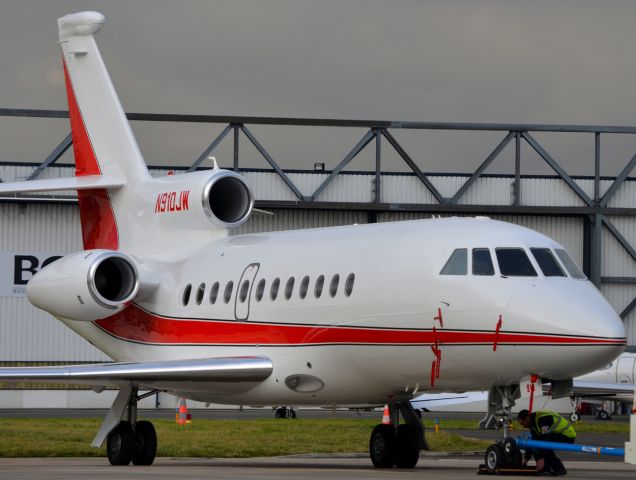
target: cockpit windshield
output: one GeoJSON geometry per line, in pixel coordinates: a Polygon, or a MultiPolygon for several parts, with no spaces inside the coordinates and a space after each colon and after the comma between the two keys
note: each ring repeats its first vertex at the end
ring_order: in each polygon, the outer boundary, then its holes
{"type": "Polygon", "coordinates": [[[529,248],[533,255],[544,275],[547,277],[559,276],[566,277],[565,273],[560,266],[549,248],[529,248]]]}
{"type": "Polygon", "coordinates": [[[555,249],[556,254],[564,265],[567,270],[572,278],[579,279],[586,279],[585,275],[579,268],[566,251],[562,249],[555,249]]]}
{"type": "Polygon", "coordinates": [[[495,273],[493,264],[489,248],[474,248],[472,251],[472,274],[475,275],[491,276],[495,273]]]}
{"type": "Polygon", "coordinates": [[[521,248],[496,248],[495,250],[501,274],[505,276],[531,276],[536,277],[537,275],[536,271],[532,265],[525,251],[521,248]]]}
{"type": "Polygon", "coordinates": [[[467,248],[459,248],[454,250],[450,257],[440,272],[441,275],[467,275],[467,248]]]}
{"type": "Polygon", "coordinates": [[[439,273],[441,275],[452,275],[495,276],[495,266],[498,265],[500,274],[504,277],[537,277],[538,273],[530,259],[534,258],[544,277],[566,277],[570,276],[575,279],[586,279],[586,277],[564,249],[552,249],[544,247],[533,247],[528,249],[533,256],[529,257],[526,248],[516,247],[504,247],[494,248],[495,256],[491,256],[491,249],[486,247],[480,248],[455,248],[439,273]]]}

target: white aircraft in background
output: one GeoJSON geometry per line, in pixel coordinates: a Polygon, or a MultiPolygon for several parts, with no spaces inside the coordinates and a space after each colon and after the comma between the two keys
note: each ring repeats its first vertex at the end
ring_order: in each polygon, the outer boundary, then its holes
{"type": "MultiPolygon", "coordinates": [[[[610,415],[604,405],[604,401],[610,401],[629,404],[633,404],[636,373],[636,352],[624,352],[619,357],[602,368],[598,370],[574,379],[571,395],[577,403],[583,401],[590,403],[596,403],[602,405],[597,414],[599,419],[610,420],[610,415]]],[[[579,419],[579,413],[575,411],[570,416],[571,420],[575,421],[579,419]]]]}
{"type": "Polygon", "coordinates": [[[154,179],[150,175],[93,38],[105,21],[97,12],[81,12],[58,19],[77,172],[74,178],[0,184],[0,193],[77,189],[84,250],[64,257],[36,273],[26,288],[31,303],[53,315],[115,360],[114,364],[0,369],[0,381],[75,383],[120,390],[92,445],[106,444],[111,464],[152,464],[157,442],[152,423],[137,420],[138,390],[165,391],[194,400],[241,405],[389,405],[393,424],[376,426],[370,439],[370,454],[375,467],[414,467],[425,444],[423,429],[409,400],[423,391],[459,391],[489,389],[498,396],[501,413],[507,416],[521,380],[533,375],[563,382],[607,364],[623,351],[626,341],[623,323],[597,289],[582,274],[561,245],[532,230],[483,218],[453,218],[231,236],[227,232],[248,220],[254,201],[251,189],[240,174],[217,168],[154,179]],[[400,412],[407,423],[398,426],[400,412]]]}

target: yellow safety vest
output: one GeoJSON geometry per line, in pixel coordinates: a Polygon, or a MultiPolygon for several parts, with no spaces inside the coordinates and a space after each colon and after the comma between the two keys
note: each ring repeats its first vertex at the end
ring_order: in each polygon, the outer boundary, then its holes
{"type": "Polygon", "coordinates": [[[535,429],[539,434],[543,433],[539,424],[539,419],[544,417],[551,416],[553,419],[553,424],[548,433],[561,434],[569,438],[576,438],[576,432],[570,422],[557,413],[550,411],[537,411],[535,414],[535,429]]]}

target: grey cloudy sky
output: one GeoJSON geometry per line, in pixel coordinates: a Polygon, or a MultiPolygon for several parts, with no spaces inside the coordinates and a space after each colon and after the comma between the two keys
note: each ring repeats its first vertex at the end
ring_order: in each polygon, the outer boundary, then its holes
{"type": "MultiPolygon", "coordinates": [[[[468,122],[560,123],[636,125],[636,1],[403,1],[322,0],[318,1],[196,1],[120,0],[98,1],[50,0],[1,1],[0,6],[0,107],[66,109],[66,103],[57,40],[56,19],[66,13],[88,9],[101,11],[108,21],[96,38],[126,110],[139,112],[344,118],[468,122]]],[[[255,126],[252,130],[285,168],[309,168],[319,160],[333,167],[362,136],[363,130],[346,130],[255,126]]],[[[394,132],[423,170],[461,172],[474,169],[504,135],[493,133],[394,132]]],[[[154,125],[135,123],[134,128],[149,164],[190,164],[223,126],[185,125],[154,125]]],[[[66,120],[27,120],[0,118],[0,160],[40,161],[68,131],[66,120]]],[[[572,174],[593,174],[593,135],[536,135],[572,174]]],[[[614,174],[636,150],[636,137],[607,135],[603,139],[604,174],[614,174]]],[[[548,173],[528,148],[523,149],[523,173],[548,173]]],[[[247,166],[267,166],[244,140],[241,145],[241,162],[247,166]]],[[[511,172],[513,151],[509,147],[492,171],[511,172]]],[[[373,169],[371,149],[350,165],[354,169],[373,169]]],[[[230,138],[216,154],[222,165],[231,164],[230,138]]],[[[402,169],[395,155],[385,149],[388,169],[402,169]]]]}

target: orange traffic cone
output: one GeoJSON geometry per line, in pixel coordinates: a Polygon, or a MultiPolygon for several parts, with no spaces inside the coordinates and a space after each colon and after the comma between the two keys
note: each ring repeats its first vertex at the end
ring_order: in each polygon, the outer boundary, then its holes
{"type": "Polygon", "coordinates": [[[382,424],[391,424],[391,421],[389,409],[388,405],[385,405],[383,413],[382,424]]]}
{"type": "Polygon", "coordinates": [[[180,404],[178,409],[177,418],[177,423],[180,425],[184,425],[189,422],[187,422],[187,417],[189,416],[186,401],[186,399],[182,397],[180,400],[180,404]]]}

